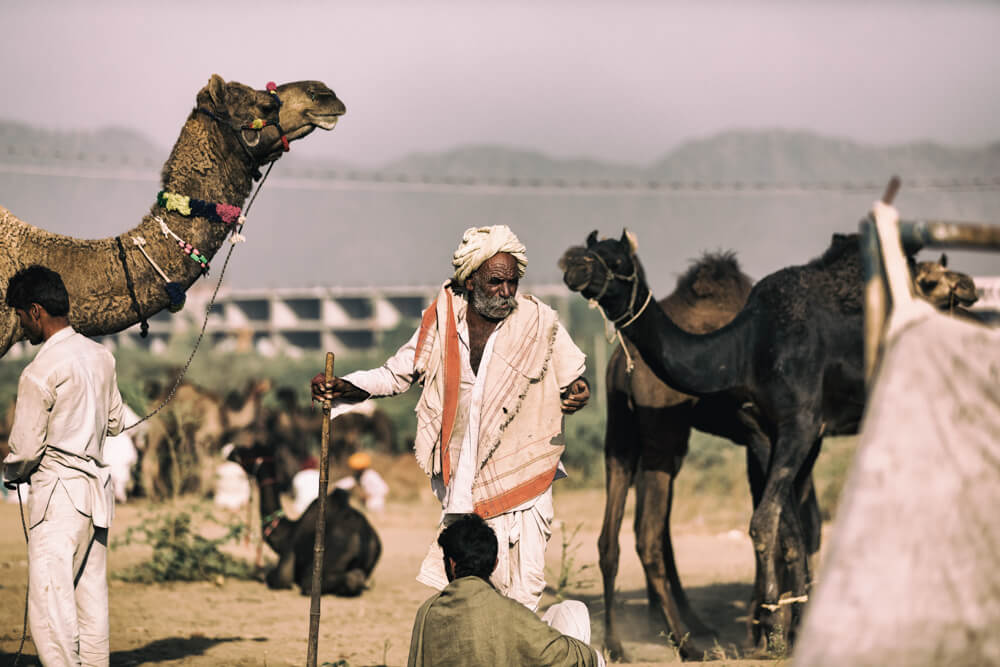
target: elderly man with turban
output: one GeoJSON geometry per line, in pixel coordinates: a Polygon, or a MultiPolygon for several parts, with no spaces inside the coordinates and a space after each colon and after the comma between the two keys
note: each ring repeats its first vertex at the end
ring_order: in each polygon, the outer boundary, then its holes
{"type": "MultiPolygon", "coordinates": [[[[563,416],[584,407],[591,393],[583,377],[585,357],[560,324],[555,311],[534,297],[516,293],[527,263],[524,247],[506,225],[468,229],[453,257],[454,274],[424,313],[420,327],[407,342],[380,368],[352,373],[327,384],[322,373],[312,379],[313,397],[343,403],[399,394],[418,382],[423,388],[417,407],[416,457],[443,506],[441,529],[463,514],[475,513],[487,520],[499,540],[498,564],[490,579],[499,591],[536,611],[544,588],[544,554],[553,517],[551,483],[564,474],[559,460],[564,449],[563,416]]],[[[448,584],[440,548],[434,541],[416,579],[440,590],[448,584]]]]}

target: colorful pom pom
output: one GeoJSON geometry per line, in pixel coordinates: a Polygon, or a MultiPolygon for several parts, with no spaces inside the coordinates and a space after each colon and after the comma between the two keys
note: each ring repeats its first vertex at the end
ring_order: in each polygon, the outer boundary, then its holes
{"type": "Polygon", "coordinates": [[[185,216],[191,216],[190,199],[188,196],[173,193],[164,193],[165,207],[169,210],[173,210],[185,216]]]}
{"type": "Polygon", "coordinates": [[[170,300],[168,310],[173,313],[179,312],[184,306],[186,299],[186,295],[183,287],[180,283],[174,282],[167,282],[165,288],[170,300]]]}
{"type": "Polygon", "coordinates": [[[227,224],[232,224],[239,219],[241,211],[239,207],[227,204],[220,203],[215,205],[216,207],[216,213],[223,222],[227,224]]]}

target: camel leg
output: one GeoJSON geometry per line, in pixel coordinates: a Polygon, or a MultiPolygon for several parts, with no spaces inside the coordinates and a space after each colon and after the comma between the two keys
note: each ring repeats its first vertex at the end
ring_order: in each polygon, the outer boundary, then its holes
{"type": "MultiPolygon", "coordinates": [[[[744,445],[748,480],[751,493],[752,507],[756,512],[763,496],[767,469],[770,463],[771,451],[771,440],[762,428],[760,416],[753,405],[742,405],[738,402],[718,398],[714,400],[700,400],[694,407],[692,423],[694,427],[729,439],[735,443],[744,445]]],[[[758,560],[755,570],[753,590],[748,606],[747,614],[745,647],[760,647],[761,636],[759,621],[760,606],[764,596],[763,571],[758,560]]]]}
{"type": "MultiPolygon", "coordinates": [[[[272,589],[286,589],[291,588],[295,577],[295,565],[296,555],[294,549],[288,549],[280,554],[278,563],[265,577],[268,587],[272,589]]],[[[311,566],[309,570],[311,575],[311,566]]]]}
{"type": "Polygon", "coordinates": [[[664,622],[680,647],[682,656],[701,658],[701,653],[694,644],[691,635],[705,635],[713,633],[697,616],[691,608],[680,581],[676,566],[669,526],[674,480],[687,447],[690,430],[690,413],[687,404],[671,408],[654,410],[641,408],[637,410],[643,446],[637,488],[636,536],[638,553],[646,575],[651,612],[664,622]]]}
{"type": "MultiPolygon", "coordinates": [[[[760,607],[764,595],[763,582],[763,571],[758,560],[755,569],[753,590],[747,612],[747,628],[746,645],[750,647],[756,647],[760,645],[761,637],[759,621],[760,607]]],[[[763,462],[759,456],[759,450],[755,451],[753,447],[748,444],[746,452],[747,471],[752,500],[752,508],[756,511],[764,491],[766,457],[763,462]]]]}
{"type": "Polygon", "coordinates": [[[602,577],[605,608],[604,621],[605,644],[612,660],[625,660],[625,654],[614,623],[615,605],[615,582],[619,564],[620,550],[619,536],[628,490],[633,481],[639,456],[639,446],[634,417],[628,406],[626,397],[619,392],[608,392],[608,411],[605,441],[606,498],[602,528],[598,543],[599,561],[602,577]]]}
{"type": "MultiPolygon", "coordinates": [[[[796,597],[805,595],[808,572],[805,543],[799,518],[799,503],[794,491],[796,477],[812,474],[805,464],[812,458],[814,438],[805,435],[818,433],[818,425],[811,424],[808,418],[794,415],[782,420],[761,500],[752,517],[750,531],[759,568],[762,574],[763,601],[760,612],[760,631],[769,641],[781,623],[781,606],[777,604],[782,593],[782,578],[779,571],[782,559],[793,584],[791,594],[796,597]]],[[[798,603],[793,603],[792,626],[797,621],[799,614],[798,603]]],[[[793,636],[795,628],[781,626],[788,637],[793,636]]],[[[795,401],[787,401],[785,405],[794,405],[795,401]]]]}
{"type": "MultiPolygon", "coordinates": [[[[355,596],[362,593],[367,577],[360,565],[363,556],[360,536],[356,533],[347,533],[334,527],[326,536],[326,543],[324,551],[322,586],[321,595],[330,593],[340,596],[355,596]]],[[[310,595],[312,587],[313,566],[311,562],[308,567],[299,569],[297,573],[298,579],[297,583],[303,595],[310,595]]],[[[309,540],[315,539],[313,534],[309,540]]],[[[328,525],[328,530],[332,527],[328,525]]]]}

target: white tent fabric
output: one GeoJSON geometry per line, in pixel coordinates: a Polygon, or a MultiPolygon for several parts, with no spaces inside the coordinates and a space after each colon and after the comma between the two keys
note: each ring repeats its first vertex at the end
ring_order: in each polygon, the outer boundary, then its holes
{"type": "Polygon", "coordinates": [[[845,488],[827,553],[795,649],[795,664],[813,667],[831,665],[1000,665],[1000,331],[924,310],[891,325],[862,426],[856,457],[845,488]]]}

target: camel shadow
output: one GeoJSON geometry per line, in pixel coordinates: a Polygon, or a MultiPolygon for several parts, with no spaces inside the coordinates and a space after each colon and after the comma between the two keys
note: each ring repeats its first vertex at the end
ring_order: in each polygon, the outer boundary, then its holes
{"type": "Polygon", "coordinates": [[[188,637],[173,637],[155,640],[141,647],[125,651],[115,651],[111,653],[110,660],[111,665],[134,665],[178,660],[191,656],[204,655],[206,651],[219,644],[231,642],[253,641],[260,642],[267,641],[264,637],[247,638],[243,637],[209,637],[197,635],[188,637]]]}
{"type": "MultiPolygon", "coordinates": [[[[748,603],[752,594],[752,584],[740,582],[720,582],[702,586],[684,587],[690,603],[699,618],[716,632],[715,642],[727,658],[738,658],[753,652],[745,646],[748,603]]],[[[666,625],[651,613],[645,588],[618,589],[615,598],[615,620],[620,638],[633,659],[637,655],[653,661],[674,655],[666,625]]],[[[567,593],[564,598],[584,601],[591,613],[592,645],[603,646],[604,636],[603,626],[605,609],[602,593],[598,590],[567,593]]],[[[546,592],[556,594],[549,586],[546,592]]]]}

